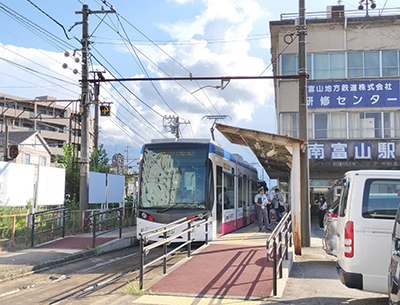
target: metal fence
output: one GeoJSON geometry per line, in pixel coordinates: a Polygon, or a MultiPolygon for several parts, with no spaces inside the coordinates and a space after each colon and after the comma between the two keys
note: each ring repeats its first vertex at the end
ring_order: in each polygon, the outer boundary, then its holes
{"type": "MultiPolygon", "coordinates": [[[[159,261],[163,260],[163,274],[167,274],[167,258],[174,253],[187,245],[188,247],[188,252],[187,256],[191,257],[191,243],[197,239],[192,237],[191,233],[197,228],[205,226],[205,233],[204,231],[206,245],[208,242],[209,232],[208,227],[212,220],[208,218],[212,215],[209,213],[205,214],[200,214],[194,217],[186,218],[188,217],[182,218],[158,228],[139,233],[140,255],[140,269],[139,288],[143,290],[144,269],[159,261]],[[145,263],[145,258],[151,250],[163,246],[163,255],[146,264],[145,263]],[[172,251],[168,252],[168,245],[175,239],[183,236],[187,234],[187,241],[182,243],[172,251]],[[147,245],[151,238],[156,236],[163,236],[163,239],[154,243],[147,245]],[[187,224],[187,228],[173,235],[169,235],[171,231],[175,230],[187,224]]],[[[201,234],[197,237],[203,236],[201,234]]]]}
{"type": "Polygon", "coordinates": [[[272,254],[273,268],[273,295],[276,296],[277,294],[277,279],[283,277],[283,260],[288,260],[288,247],[292,245],[292,239],[293,235],[292,230],[292,215],[290,210],[282,219],[272,232],[266,244],[267,250],[267,262],[271,260],[271,256],[272,254]]]}
{"type": "MultiPolygon", "coordinates": [[[[64,207],[49,209],[47,210],[30,214],[32,220],[31,231],[31,247],[34,247],[35,236],[43,234],[51,231],[51,235],[54,239],[54,231],[61,229],[62,237],[65,237],[65,219],[67,216],[68,208],[64,207]],[[42,230],[43,224],[47,224],[50,223],[50,225],[46,225],[47,229],[42,230]],[[40,228],[39,232],[35,232],[35,229],[39,226],[40,228]],[[48,215],[50,215],[50,218],[47,218],[48,215]]],[[[39,241],[40,244],[40,238],[39,241]]]]}
{"type": "MultiPolygon", "coordinates": [[[[32,218],[30,213],[11,213],[7,215],[0,215],[0,248],[8,249],[25,248],[31,245],[32,218]]],[[[70,235],[75,235],[85,233],[84,220],[85,215],[93,215],[101,210],[69,210],[68,215],[64,220],[65,236],[70,235]]],[[[35,233],[34,244],[38,244],[56,239],[62,236],[62,231],[60,230],[45,231],[51,229],[52,223],[51,221],[45,221],[35,226],[35,233]]],[[[135,211],[133,207],[126,207],[123,212],[122,221],[122,227],[136,226],[135,211]]],[[[36,212],[36,220],[39,221],[52,218],[52,213],[40,214],[40,217],[36,212]]],[[[47,210],[37,212],[40,213],[49,210],[47,210]]],[[[111,227],[110,223],[108,226],[111,227]]],[[[105,226],[107,228],[107,223],[105,226]]]]}
{"type": "Polygon", "coordinates": [[[96,244],[96,237],[110,232],[119,229],[119,238],[122,239],[122,231],[123,211],[123,207],[120,208],[116,208],[98,212],[93,214],[88,217],[90,226],[92,230],[93,235],[92,240],[92,247],[94,248],[96,244]],[[113,222],[111,230],[109,227],[111,222],[113,222]],[[103,230],[103,225],[105,225],[107,229],[103,230]],[[115,221],[118,221],[118,225],[117,227],[115,221]]]}

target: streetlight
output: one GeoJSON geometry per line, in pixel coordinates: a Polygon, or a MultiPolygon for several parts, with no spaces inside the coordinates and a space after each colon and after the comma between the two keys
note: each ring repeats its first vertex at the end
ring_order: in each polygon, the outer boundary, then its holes
{"type": "MultiPolygon", "coordinates": [[[[366,16],[367,18],[369,16],[368,11],[368,0],[361,0],[359,3],[358,10],[363,10],[364,8],[365,7],[361,4],[365,1],[366,9],[366,16]]],[[[369,0],[371,4],[370,5],[371,9],[375,9],[376,7],[375,0],[369,0]]]]}

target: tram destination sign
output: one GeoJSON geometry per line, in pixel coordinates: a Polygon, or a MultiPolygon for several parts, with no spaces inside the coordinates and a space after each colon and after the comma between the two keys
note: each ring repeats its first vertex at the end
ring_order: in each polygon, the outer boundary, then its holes
{"type": "Polygon", "coordinates": [[[307,105],[309,109],[322,108],[357,108],[380,107],[400,107],[399,80],[367,80],[365,81],[328,82],[309,82],[307,85],[307,105]]]}

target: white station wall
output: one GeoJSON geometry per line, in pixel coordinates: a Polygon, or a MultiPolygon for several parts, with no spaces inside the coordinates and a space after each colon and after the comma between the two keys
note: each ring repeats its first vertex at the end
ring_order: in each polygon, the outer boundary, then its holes
{"type": "Polygon", "coordinates": [[[64,204],[65,188],[65,169],[61,168],[47,167],[43,166],[39,166],[38,172],[37,193],[36,202],[36,206],[62,205],[64,204]]]}
{"type": "Polygon", "coordinates": [[[104,203],[106,202],[106,173],[89,172],[89,204],[104,203]]]}
{"type": "Polygon", "coordinates": [[[121,203],[124,201],[124,197],[125,177],[122,175],[118,175],[108,174],[108,202],[111,203],[121,203]]]}
{"type": "Polygon", "coordinates": [[[32,200],[33,205],[34,191],[34,171],[35,167],[32,165],[17,164],[6,162],[0,162],[0,205],[4,206],[19,207],[24,207],[32,200]]]}

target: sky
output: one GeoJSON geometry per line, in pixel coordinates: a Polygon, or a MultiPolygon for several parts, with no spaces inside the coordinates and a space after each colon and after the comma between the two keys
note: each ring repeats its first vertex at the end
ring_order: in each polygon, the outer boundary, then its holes
{"type": "MultiPolygon", "coordinates": [[[[0,93],[31,99],[45,95],[52,96],[60,100],[77,100],[80,96],[81,63],[80,54],[82,31],[82,14],[76,14],[86,3],[91,11],[108,10],[112,4],[117,13],[89,14],[90,52],[90,72],[102,71],[105,78],[186,77],[190,75],[203,77],[272,75],[270,48],[269,21],[280,20],[282,13],[298,13],[298,0],[156,0],[112,0],[108,1],[92,0],[38,0],[14,1],[0,0],[0,93]]],[[[141,146],[155,138],[174,137],[163,125],[168,122],[168,116],[179,116],[182,138],[211,138],[210,129],[214,121],[207,119],[206,115],[227,115],[219,123],[272,133],[277,132],[273,84],[271,80],[232,80],[223,90],[214,88],[221,85],[221,81],[187,81],[123,82],[103,83],[100,89],[100,101],[111,105],[111,117],[100,117],[100,144],[104,145],[110,159],[115,153],[121,153],[131,161],[139,157],[141,146]]],[[[231,144],[215,129],[215,140],[231,153],[238,153],[257,167],[257,159],[248,148],[231,144]]],[[[327,6],[339,4],[337,0],[305,0],[306,12],[324,12],[327,6]]],[[[376,0],[377,9],[397,6],[394,0],[376,0]]],[[[346,9],[357,10],[358,1],[347,0],[342,2],[346,9]]]]}

